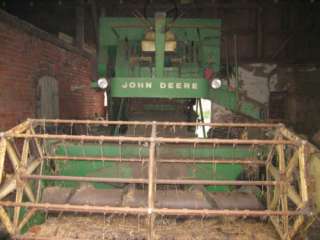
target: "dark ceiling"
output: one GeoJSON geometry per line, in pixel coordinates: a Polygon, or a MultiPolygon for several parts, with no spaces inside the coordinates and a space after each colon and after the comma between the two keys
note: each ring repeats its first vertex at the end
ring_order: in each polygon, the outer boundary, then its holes
{"type": "Polygon", "coordinates": [[[48,32],[57,35],[60,31],[75,38],[76,33],[77,19],[76,9],[83,6],[85,15],[85,41],[90,45],[94,46],[96,37],[94,27],[99,15],[103,13],[107,16],[133,16],[133,11],[137,10],[144,14],[146,3],[150,1],[147,14],[151,14],[156,10],[165,10],[174,6],[171,2],[176,2],[179,10],[179,16],[188,17],[221,18],[223,23],[223,40],[227,47],[234,34],[238,35],[240,50],[240,58],[244,61],[289,61],[298,62],[313,61],[320,62],[320,48],[318,43],[320,34],[320,0],[174,0],[59,0],[0,0],[1,8],[14,15],[48,32]]]}

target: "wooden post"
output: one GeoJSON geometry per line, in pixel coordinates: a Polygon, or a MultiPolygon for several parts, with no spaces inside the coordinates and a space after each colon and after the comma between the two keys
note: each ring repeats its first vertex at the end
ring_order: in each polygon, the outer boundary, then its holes
{"type": "Polygon", "coordinates": [[[96,49],[98,49],[99,43],[99,21],[98,17],[97,8],[96,0],[89,0],[89,2],[91,6],[91,12],[93,23],[94,28],[95,36],[96,49]]]}
{"type": "MultiPolygon", "coordinates": [[[[277,146],[278,158],[279,165],[280,181],[281,181],[280,188],[280,200],[281,206],[283,211],[288,211],[288,200],[286,176],[286,166],[284,149],[284,145],[281,144],[277,146]]],[[[283,239],[287,239],[289,234],[288,235],[289,229],[289,217],[287,216],[282,216],[282,223],[283,239]]]]}
{"type": "Polygon", "coordinates": [[[156,134],[156,126],[154,123],[152,126],[151,138],[149,152],[148,176],[148,221],[149,225],[148,234],[148,240],[153,240],[154,233],[154,229],[155,215],[153,212],[155,200],[156,185],[155,184],[155,176],[156,172],[155,170],[156,166],[155,161],[155,156],[156,144],[155,140],[156,134]]]}
{"type": "Polygon", "coordinates": [[[164,13],[156,13],[155,18],[155,51],[156,49],[155,56],[155,73],[156,77],[161,78],[164,76],[165,56],[165,49],[166,23],[166,14],[164,13]]]}
{"type": "Polygon", "coordinates": [[[79,5],[76,8],[76,45],[80,48],[82,49],[84,47],[85,37],[85,33],[84,29],[85,19],[84,2],[85,1],[81,0],[79,1],[79,5]]]}
{"type": "MultiPolygon", "coordinates": [[[[17,186],[22,182],[19,176],[20,172],[19,171],[20,166],[20,162],[18,157],[14,149],[8,141],[7,148],[8,154],[13,166],[15,173],[16,179],[17,183],[16,181],[17,186]]],[[[30,201],[34,202],[35,200],[32,190],[30,186],[27,182],[23,182],[24,188],[25,191],[30,201]]]]}
{"type": "Polygon", "coordinates": [[[304,217],[305,216],[301,215],[300,216],[299,215],[295,221],[294,220],[293,226],[290,232],[289,236],[290,238],[294,237],[294,236],[297,232],[304,222],[304,217]]]}
{"type": "MultiPolygon", "coordinates": [[[[29,154],[29,140],[27,137],[24,141],[22,152],[20,167],[21,170],[21,166],[24,170],[26,167],[29,154]]],[[[21,181],[20,183],[20,178],[16,180],[18,181],[17,182],[16,199],[14,200],[18,203],[21,203],[22,199],[23,199],[24,185],[21,181]]],[[[14,213],[13,222],[16,230],[18,227],[19,220],[20,216],[20,213],[21,207],[18,206],[14,208],[14,213]]],[[[30,131],[27,131],[27,133],[30,133],[30,131]]]]}
{"type": "MultiPolygon", "coordinates": [[[[5,197],[16,189],[17,183],[15,178],[11,178],[9,181],[0,188],[0,199],[6,198],[5,197]]],[[[38,159],[39,160],[34,160],[28,167],[26,171],[26,174],[30,174],[34,172],[38,167],[40,165],[41,161],[38,159]]]]}
{"type": "Polygon", "coordinates": [[[20,232],[22,229],[29,221],[34,215],[37,211],[37,209],[30,209],[21,221],[17,229],[17,232],[20,232]]]}
{"type": "MultiPolygon", "coordinates": [[[[43,149],[41,147],[41,143],[40,145],[39,139],[35,138],[34,137],[34,141],[39,154],[40,158],[43,158],[43,149]]],[[[30,132],[31,134],[35,134],[35,130],[32,128],[31,127],[30,132]]]]}
{"type": "Polygon", "coordinates": [[[0,141],[0,185],[2,182],[4,168],[4,164],[5,160],[6,150],[7,142],[5,138],[1,138],[0,141]]]}
{"type": "Polygon", "coordinates": [[[262,22],[262,18],[263,10],[262,8],[257,8],[256,12],[257,16],[257,37],[256,35],[257,41],[257,58],[258,60],[262,58],[263,56],[263,30],[262,26],[263,26],[262,22]]]}
{"type": "Polygon", "coordinates": [[[2,222],[2,223],[5,227],[9,234],[13,235],[15,233],[14,228],[7,213],[4,208],[0,206],[0,218],[2,222]]]}
{"type": "Polygon", "coordinates": [[[302,143],[299,149],[299,167],[300,181],[300,185],[301,197],[303,202],[307,202],[308,200],[308,194],[306,176],[305,158],[305,146],[306,142],[304,141],[302,141],[302,143]]]}
{"type": "MultiPolygon", "coordinates": [[[[34,137],[34,141],[39,155],[41,159],[40,170],[39,174],[42,175],[44,162],[45,161],[44,156],[44,150],[41,146],[39,139],[35,138],[34,137]]],[[[39,180],[37,183],[36,198],[36,202],[39,202],[41,196],[41,190],[42,180],[39,180]]],[[[35,132],[34,128],[31,128],[30,130],[31,134],[35,134],[35,132]]]]}

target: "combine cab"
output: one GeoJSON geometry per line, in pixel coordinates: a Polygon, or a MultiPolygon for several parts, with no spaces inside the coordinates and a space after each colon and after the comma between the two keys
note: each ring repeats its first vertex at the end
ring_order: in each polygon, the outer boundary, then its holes
{"type": "Polygon", "coordinates": [[[2,183],[0,189],[0,217],[4,226],[14,239],[178,239],[187,239],[182,232],[171,235],[164,229],[164,225],[179,227],[178,221],[184,222],[191,218],[198,220],[182,231],[188,234],[194,229],[200,238],[204,232],[206,236],[198,239],[215,239],[211,232],[215,228],[206,222],[219,221],[228,217],[247,218],[265,222],[270,220],[280,239],[292,239],[308,227],[315,218],[319,204],[318,176],[319,162],[316,148],[300,138],[280,124],[252,123],[203,123],[203,111],[195,112],[194,105],[202,110],[201,99],[208,99],[220,104],[231,110],[257,120],[262,118],[262,109],[252,101],[240,99],[236,90],[232,91],[218,78],[220,69],[220,20],[204,19],[183,19],[167,18],[165,13],[156,13],[154,19],[140,18],[100,18],[99,80],[92,85],[105,93],[105,103],[108,108],[107,121],[30,119],[1,135],[0,156],[2,183]],[[107,220],[117,215],[124,219],[115,226],[124,226],[128,218],[134,219],[134,227],[127,229],[132,235],[124,237],[114,236],[106,230],[107,220]],[[14,175],[4,174],[3,165],[6,158],[12,163],[14,175]],[[76,229],[69,227],[70,233],[58,233],[68,221],[76,221],[76,229]],[[53,223],[53,219],[63,219],[52,231],[43,232],[42,228],[53,223]],[[88,219],[81,224],[73,219],[78,212],[77,218],[88,219]],[[197,128],[205,130],[202,137],[197,137],[197,128]],[[101,227],[97,219],[100,214],[102,221],[101,227]]]}

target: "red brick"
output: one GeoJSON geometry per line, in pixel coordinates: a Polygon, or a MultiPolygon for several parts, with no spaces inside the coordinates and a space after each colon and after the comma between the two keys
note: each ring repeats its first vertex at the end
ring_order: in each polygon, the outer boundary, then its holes
{"type": "Polygon", "coordinates": [[[27,118],[31,118],[35,117],[36,95],[36,82],[41,76],[48,75],[55,77],[58,81],[60,101],[60,118],[70,118],[85,119],[93,117],[95,113],[102,115],[104,111],[103,106],[103,93],[90,90],[90,84],[94,65],[92,60],[73,52],[68,51],[36,37],[19,29],[2,22],[0,25],[0,53],[1,57],[0,78],[0,132],[8,129],[27,118]],[[71,92],[71,86],[76,84],[80,85],[85,84],[89,86],[83,90],[71,92]]]}

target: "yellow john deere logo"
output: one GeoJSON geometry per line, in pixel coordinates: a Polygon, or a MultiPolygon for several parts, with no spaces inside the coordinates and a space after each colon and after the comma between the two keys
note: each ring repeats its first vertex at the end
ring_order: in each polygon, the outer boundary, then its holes
{"type": "MultiPolygon", "coordinates": [[[[197,90],[198,88],[198,84],[193,82],[194,83],[186,82],[159,82],[161,83],[157,83],[160,89],[186,89],[197,90]]],[[[153,88],[153,83],[151,82],[136,82],[132,81],[130,82],[126,81],[120,86],[124,89],[149,89],[153,88]]]]}

